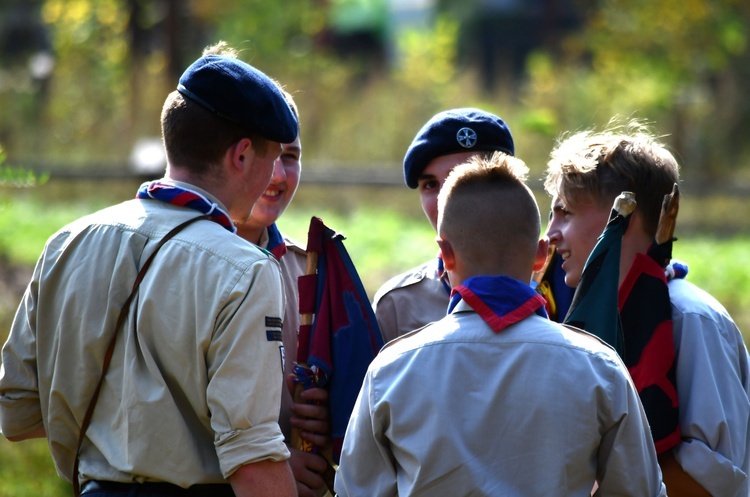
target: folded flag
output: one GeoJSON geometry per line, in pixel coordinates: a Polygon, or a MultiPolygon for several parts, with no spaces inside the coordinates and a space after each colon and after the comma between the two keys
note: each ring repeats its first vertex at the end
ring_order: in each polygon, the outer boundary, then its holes
{"type": "MultiPolygon", "coordinates": [[[[677,445],[681,441],[676,383],[676,354],[673,341],[671,311],[667,279],[668,265],[672,255],[673,234],[679,194],[675,186],[673,193],[666,196],[657,234],[647,254],[638,254],[618,289],[620,252],[622,238],[636,203],[631,198],[632,206],[623,210],[616,199],[608,224],[587,261],[565,322],[597,335],[615,348],[631,374],[649,422],[657,453],[661,454],[677,445]]],[[[688,269],[677,264],[671,272],[677,277],[684,277],[688,269]]]]}
{"type": "Polygon", "coordinates": [[[664,269],[651,256],[637,253],[634,261],[620,288],[619,309],[623,333],[625,339],[623,360],[629,371],[636,387],[649,422],[657,453],[661,454],[677,445],[681,439],[679,424],[678,399],[676,387],[676,363],[669,293],[664,269]]]}
{"type": "Polygon", "coordinates": [[[583,329],[597,336],[612,346],[622,358],[624,353],[623,332],[618,311],[618,293],[619,271],[622,239],[636,205],[632,192],[624,192],[615,199],[608,223],[587,260],[567,314],[564,323],[583,329]]]}
{"type": "Polygon", "coordinates": [[[331,421],[332,455],[334,462],[338,463],[341,447],[348,422],[369,364],[383,346],[382,336],[368,297],[354,265],[343,244],[344,237],[325,226],[321,219],[312,217],[308,233],[308,274],[299,278],[299,305],[302,318],[298,339],[297,359],[300,382],[304,385],[328,388],[331,421]]]}
{"type": "Polygon", "coordinates": [[[688,268],[683,264],[671,264],[673,237],[679,203],[679,189],[675,183],[672,193],[665,196],[656,235],[646,254],[637,254],[635,259],[619,290],[619,309],[625,340],[624,361],[630,372],[637,389],[649,422],[657,453],[660,454],[676,446],[681,440],[678,394],[676,386],[676,353],[673,340],[673,329],[667,275],[670,271],[676,277],[685,277],[688,268]]]}

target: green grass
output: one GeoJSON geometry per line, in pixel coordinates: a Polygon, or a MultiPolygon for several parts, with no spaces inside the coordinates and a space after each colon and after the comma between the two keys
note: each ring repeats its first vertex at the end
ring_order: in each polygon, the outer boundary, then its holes
{"type": "Polygon", "coordinates": [[[0,437],[0,495],[18,497],[66,497],[72,494],[72,486],[57,476],[46,440],[38,439],[14,443],[7,441],[4,437],[0,437]]]}
{"type": "MultiPolygon", "coordinates": [[[[303,184],[294,201],[279,223],[281,230],[305,245],[311,215],[319,216],[329,227],[346,235],[345,244],[370,297],[388,278],[420,263],[436,254],[435,234],[422,213],[415,193],[405,188],[323,187],[303,184]]],[[[34,188],[17,190],[5,189],[0,198],[0,264],[32,266],[50,235],[69,221],[107,205],[132,198],[138,182],[119,181],[115,184],[54,182],[34,188]]],[[[750,331],[750,240],[750,233],[723,237],[695,234],[681,236],[678,225],[678,238],[674,251],[675,257],[688,262],[690,269],[689,280],[705,289],[725,305],[743,330],[750,331]]],[[[0,307],[14,307],[18,303],[0,302],[0,307]]],[[[540,204],[544,213],[547,205],[540,204]]]]}
{"type": "Polygon", "coordinates": [[[674,245],[673,254],[675,258],[686,261],[689,266],[688,279],[711,294],[726,307],[743,333],[746,343],[750,343],[750,250],[750,235],[740,235],[727,238],[721,237],[696,236],[677,240],[674,245]]]}

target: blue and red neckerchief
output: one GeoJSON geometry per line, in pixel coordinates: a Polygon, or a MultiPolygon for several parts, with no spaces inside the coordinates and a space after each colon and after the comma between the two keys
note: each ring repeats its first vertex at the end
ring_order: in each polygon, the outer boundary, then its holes
{"type": "Polygon", "coordinates": [[[236,229],[229,215],[214,202],[212,202],[203,195],[197,192],[175,185],[156,180],[142,184],[137,193],[136,198],[141,199],[152,199],[179,206],[191,208],[209,216],[210,219],[216,222],[232,233],[236,233],[236,229]]]}
{"type": "Polygon", "coordinates": [[[267,227],[268,236],[268,241],[267,250],[279,261],[287,252],[287,247],[284,241],[284,239],[275,223],[267,227]]]}
{"type": "Polygon", "coordinates": [[[506,276],[476,276],[468,279],[453,289],[448,310],[449,314],[462,299],[497,333],[535,313],[540,316],[546,318],[545,301],[530,285],[506,276]]]}

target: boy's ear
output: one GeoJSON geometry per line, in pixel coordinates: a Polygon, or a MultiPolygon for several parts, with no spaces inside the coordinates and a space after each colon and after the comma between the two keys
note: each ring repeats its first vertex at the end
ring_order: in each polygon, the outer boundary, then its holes
{"type": "Polygon", "coordinates": [[[452,245],[449,241],[438,236],[436,237],[436,241],[439,246],[441,252],[441,256],[443,261],[443,265],[446,271],[452,271],[455,267],[455,253],[453,249],[452,245]]]}
{"type": "Polygon", "coordinates": [[[533,270],[535,272],[541,271],[545,264],[548,255],[549,241],[546,237],[539,240],[533,270]]]}
{"type": "Polygon", "coordinates": [[[242,138],[233,145],[230,148],[227,152],[230,157],[232,168],[239,171],[243,170],[247,164],[249,164],[248,160],[252,160],[252,155],[254,154],[254,150],[252,147],[252,141],[248,138],[242,138]]]}

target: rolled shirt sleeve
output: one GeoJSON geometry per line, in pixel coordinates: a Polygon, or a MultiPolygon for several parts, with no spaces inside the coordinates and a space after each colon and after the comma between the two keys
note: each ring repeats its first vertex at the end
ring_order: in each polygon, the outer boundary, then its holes
{"type": "Polygon", "coordinates": [[[229,304],[220,318],[221,322],[209,348],[209,377],[207,400],[211,415],[211,425],[216,434],[215,443],[222,473],[226,479],[241,465],[265,460],[282,461],[290,456],[278,424],[283,379],[281,349],[281,318],[283,311],[282,285],[277,262],[270,259],[255,265],[253,272],[242,280],[229,300],[229,304]]]}
{"type": "MultiPolygon", "coordinates": [[[[43,422],[36,368],[36,337],[33,332],[36,303],[35,285],[33,281],[27,288],[17,312],[8,340],[3,348],[0,370],[0,430],[5,437],[21,436],[42,426],[43,422]]],[[[38,273],[38,266],[34,273],[38,273]]]]}
{"type": "Polygon", "coordinates": [[[675,324],[681,330],[677,370],[677,382],[680,399],[680,423],[683,441],[674,450],[675,457],[680,466],[713,495],[734,496],[747,486],[748,448],[750,444],[750,403],[748,395],[747,367],[748,363],[747,352],[736,326],[728,318],[719,322],[704,315],[685,312],[675,324]]]}

